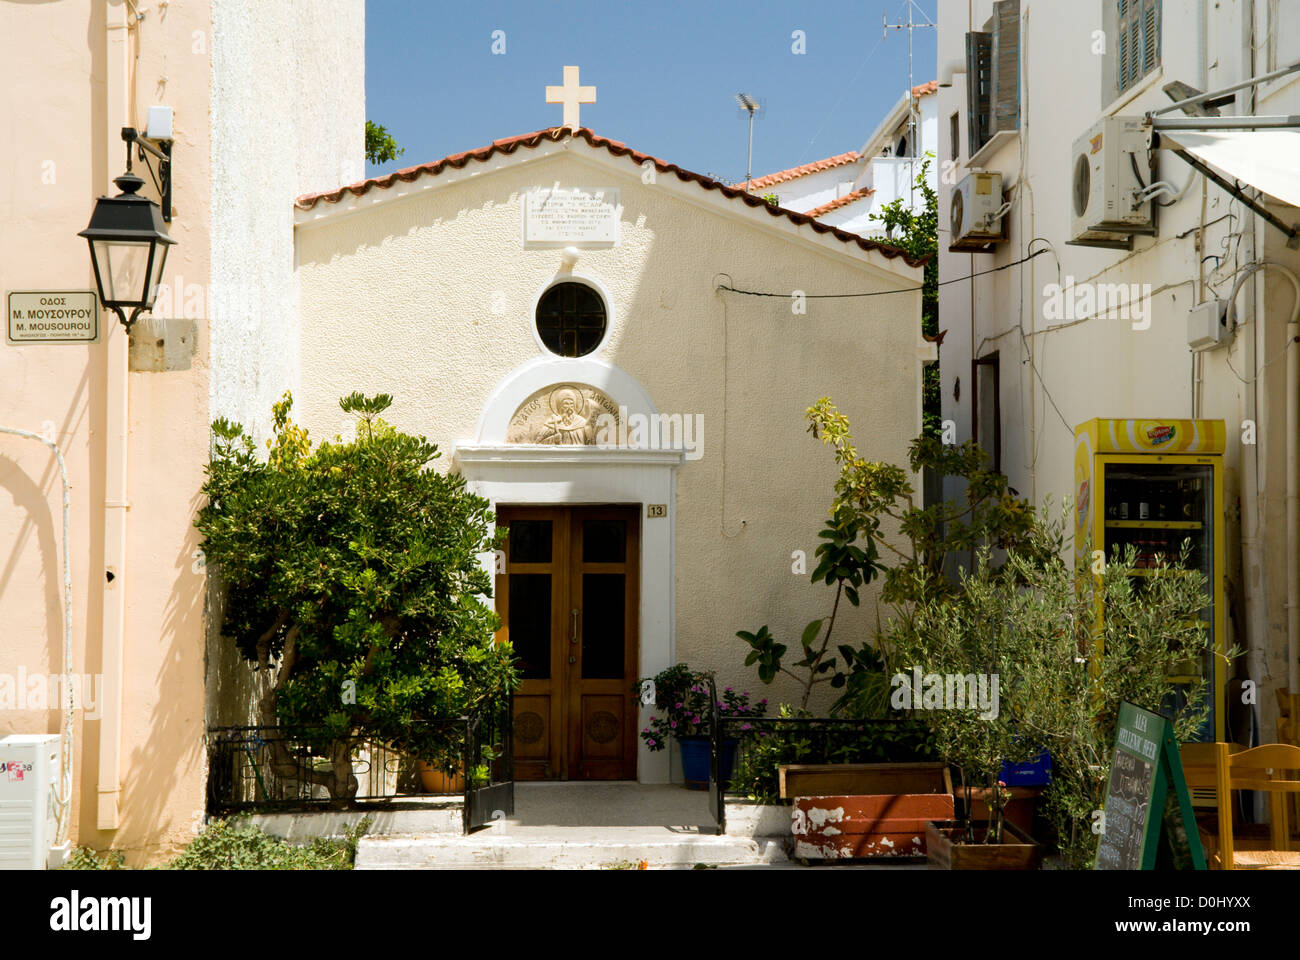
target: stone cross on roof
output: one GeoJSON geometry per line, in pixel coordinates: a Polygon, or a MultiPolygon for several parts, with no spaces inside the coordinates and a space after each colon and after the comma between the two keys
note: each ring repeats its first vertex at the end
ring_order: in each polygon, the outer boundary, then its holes
{"type": "Polygon", "coordinates": [[[558,103],[563,104],[563,125],[575,132],[580,126],[579,115],[580,103],[596,103],[596,86],[579,86],[579,66],[564,66],[563,71],[564,82],[562,86],[547,85],[546,90],[546,100],[547,104],[558,103]]]}

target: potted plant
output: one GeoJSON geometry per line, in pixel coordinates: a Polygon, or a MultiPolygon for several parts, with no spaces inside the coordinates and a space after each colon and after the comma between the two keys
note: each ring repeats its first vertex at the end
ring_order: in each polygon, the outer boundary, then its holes
{"type": "MultiPolygon", "coordinates": [[[[1178,689],[1173,678],[1176,663],[1203,650],[1208,640],[1196,617],[1205,597],[1198,576],[1165,566],[1133,584],[1131,556],[1114,556],[1096,576],[1061,559],[1059,526],[1043,523],[1034,532],[1041,541],[1032,551],[1011,550],[999,571],[992,570],[986,549],[978,553],[974,572],[962,576],[956,593],[918,602],[910,619],[895,622],[890,632],[894,649],[937,678],[982,674],[994,681],[992,709],[959,709],[922,694],[919,711],[935,732],[941,756],[960,773],[967,797],[960,822],[932,824],[929,846],[933,862],[952,869],[1033,868],[1041,856],[1027,836],[1005,821],[1005,807],[1012,794],[999,774],[1005,761],[1017,764],[1032,759],[1046,744],[1053,759],[1053,777],[1044,794],[1046,813],[1056,830],[1063,866],[1087,867],[1095,853],[1096,835],[1090,828],[1103,804],[1108,738],[1113,743],[1115,710],[1121,699],[1141,700],[1158,711],[1178,689]],[[982,785],[989,818],[981,823],[972,817],[971,784],[982,785]]],[[[1177,730],[1187,736],[1205,716],[1204,686],[1187,689],[1187,702],[1176,719],[1177,730]]]]}
{"type": "MultiPolygon", "coordinates": [[[[685,785],[690,789],[707,789],[710,779],[710,738],[714,703],[710,702],[710,673],[692,671],[686,664],[678,664],[638,683],[638,691],[653,690],[655,711],[640,734],[650,751],[664,750],[670,740],[677,740],[681,753],[685,785]]],[[[748,692],[739,693],[727,686],[719,695],[716,707],[720,715],[730,718],[754,718],[764,716],[767,699],[751,705],[748,692]]],[[[723,742],[722,775],[724,782],[730,779],[739,738],[730,736],[723,742]]],[[[743,722],[739,728],[742,733],[748,729],[743,722]]]]}

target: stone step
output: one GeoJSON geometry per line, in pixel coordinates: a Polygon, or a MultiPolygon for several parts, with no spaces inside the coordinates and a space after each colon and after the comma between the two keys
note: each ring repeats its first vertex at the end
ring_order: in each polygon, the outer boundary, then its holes
{"type": "Polygon", "coordinates": [[[742,837],[678,834],[668,830],[603,828],[508,832],[493,826],[469,836],[452,837],[447,835],[363,837],[358,846],[355,869],[636,869],[643,861],[648,868],[692,868],[699,864],[710,866],[751,866],[785,863],[789,861],[780,842],[742,837]]]}

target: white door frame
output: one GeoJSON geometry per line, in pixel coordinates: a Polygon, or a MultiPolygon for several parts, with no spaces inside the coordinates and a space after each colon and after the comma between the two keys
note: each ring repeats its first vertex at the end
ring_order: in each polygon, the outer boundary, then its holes
{"type": "MultiPolygon", "coordinates": [[[[468,489],[498,506],[572,506],[612,504],[640,506],[641,530],[639,637],[639,676],[652,676],[675,663],[675,561],[676,471],[685,458],[685,450],[639,449],[505,443],[508,424],[520,405],[540,389],[556,383],[580,383],[599,388],[630,413],[656,414],[647,394],[636,380],[614,366],[592,359],[539,358],[520,367],[501,382],[485,406],[474,441],[455,444],[452,462],[466,479],[468,489]],[[666,517],[646,516],[648,504],[666,505],[666,517]]],[[[670,753],[666,750],[651,752],[642,741],[638,746],[637,781],[644,783],[670,783],[670,753]]],[[[643,705],[636,729],[643,729],[651,713],[643,705]]],[[[487,569],[495,569],[495,558],[489,555],[483,559],[487,569]]]]}

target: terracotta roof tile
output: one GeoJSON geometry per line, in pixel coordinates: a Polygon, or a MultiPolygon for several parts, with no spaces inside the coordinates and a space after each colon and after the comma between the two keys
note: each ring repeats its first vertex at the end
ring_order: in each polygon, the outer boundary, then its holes
{"type": "Polygon", "coordinates": [[[915,97],[921,97],[930,95],[936,93],[938,88],[938,83],[936,79],[923,84],[912,87],[912,95],[915,97]]]}
{"type": "Polygon", "coordinates": [[[815,219],[869,196],[875,192],[873,188],[864,188],[845,195],[813,209],[806,211],[806,215],[815,219]]]}
{"type": "Polygon", "coordinates": [[[448,156],[436,161],[405,168],[381,177],[371,178],[330,191],[299,196],[294,205],[300,210],[311,210],[320,202],[337,203],[348,195],[361,196],[376,188],[387,189],[399,182],[409,183],[426,176],[434,176],[449,168],[461,169],[471,162],[485,162],[498,153],[510,155],[522,148],[533,149],[546,142],[558,142],[568,137],[585,140],[591,147],[604,148],[617,157],[628,156],[638,165],[651,161],[660,173],[671,173],[682,181],[694,181],[706,190],[716,190],[729,199],[739,200],[751,207],[763,209],[772,216],[784,217],[799,225],[807,225],[818,233],[829,234],[841,241],[868,251],[875,251],[888,258],[901,258],[910,267],[924,266],[928,258],[915,259],[896,247],[865,238],[816,221],[813,217],[770,204],[761,198],[706,176],[689,171],[663,160],[631,149],[621,142],[598,136],[588,128],[581,128],[574,132],[565,127],[556,127],[495,141],[489,146],[448,156]]]}
{"type": "Polygon", "coordinates": [[[756,178],[747,182],[749,190],[761,189],[854,162],[860,159],[860,154],[854,150],[846,153],[830,157],[810,163],[756,178]]]}

